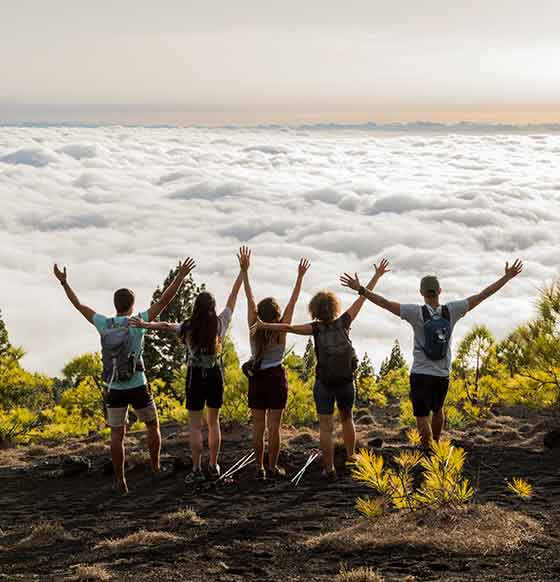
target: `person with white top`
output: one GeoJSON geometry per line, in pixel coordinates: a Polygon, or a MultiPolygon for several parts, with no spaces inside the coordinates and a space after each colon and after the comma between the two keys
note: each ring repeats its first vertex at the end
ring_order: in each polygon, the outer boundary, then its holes
{"type": "Polygon", "coordinates": [[[440,438],[444,423],[444,404],[448,389],[452,363],[451,336],[456,323],[484,300],[493,295],[523,270],[523,263],[518,259],[511,265],[506,262],[504,275],[479,293],[468,298],[440,305],[441,288],[438,278],[432,274],[423,277],[420,284],[420,292],[424,299],[424,304],[402,304],[387,299],[363,287],[357,275],[352,276],[346,273],[340,279],[343,286],[351,288],[373,303],[406,321],[413,327],[414,337],[413,363],[410,376],[410,395],[423,447],[428,449],[432,440],[437,442],[440,438]]]}

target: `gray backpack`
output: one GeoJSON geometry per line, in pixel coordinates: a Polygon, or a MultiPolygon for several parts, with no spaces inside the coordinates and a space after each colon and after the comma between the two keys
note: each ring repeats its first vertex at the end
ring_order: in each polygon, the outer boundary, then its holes
{"type": "Polygon", "coordinates": [[[340,318],[330,323],[313,322],[313,327],[317,356],[317,366],[320,382],[327,386],[335,386],[342,385],[352,382],[357,365],[357,357],[347,331],[340,318]]]}
{"type": "Polygon", "coordinates": [[[130,380],[136,371],[139,363],[137,357],[132,348],[132,337],[128,320],[117,326],[114,317],[108,321],[107,327],[101,334],[102,360],[103,366],[102,379],[107,384],[109,391],[114,383],[123,382],[130,380]]]}

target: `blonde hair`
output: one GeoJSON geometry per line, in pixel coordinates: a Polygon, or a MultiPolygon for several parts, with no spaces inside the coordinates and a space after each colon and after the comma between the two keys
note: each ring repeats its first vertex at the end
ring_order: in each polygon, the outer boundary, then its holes
{"type": "Polygon", "coordinates": [[[337,318],[341,311],[340,302],[336,294],[330,291],[320,291],[314,295],[309,304],[308,309],[312,319],[324,322],[334,321],[337,318]]]}

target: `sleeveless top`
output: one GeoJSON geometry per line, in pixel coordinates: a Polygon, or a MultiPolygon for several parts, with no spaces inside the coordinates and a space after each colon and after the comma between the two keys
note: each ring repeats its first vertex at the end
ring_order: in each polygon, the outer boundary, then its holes
{"type": "MultiPolygon", "coordinates": [[[[271,342],[266,347],[263,353],[261,363],[261,369],[273,368],[282,365],[286,345],[286,343],[271,342]]],[[[254,338],[251,338],[250,343],[252,356],[254,357],[256,353],[256,347],[254,338]]]]}

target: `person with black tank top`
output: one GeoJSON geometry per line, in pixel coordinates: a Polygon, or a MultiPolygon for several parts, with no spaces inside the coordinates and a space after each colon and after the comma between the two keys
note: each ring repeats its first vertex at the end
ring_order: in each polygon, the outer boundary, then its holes
{"type": "MultiPolygon", "coordinates": [[[[340,417],[347,459],[350,463],[354,459],[356,439],[353,417],[353,407],[355,399],[355,389],[353,375],[353,362],[355,358],[349,335],[351,324],[359,313],[364,303],[364,297],[360,296],[341,316],[340,302],[337,296],[329,291],[321,291],[313,297],[309,305],[309,311],[313,321],[306,324],[297,325],[266,323],[259,319],[253,327],[254,331],[262,330],[275,333],[292,333],[313,336],[317,358],[317,364],[314,391],[314,397],[320,424],[320,441],[324,464],[323,476],[330,481],[337,479],[334,461],[334,414],[335,402],[340,417]]],[[[389,270],[387,261],[383,259],[379,266],[375,265],[375,273],[366,288],[372,291],[381,277],[389,270]]]]}
{"type": "Polygon", "coordinates": [[[227,332],[232,318],[242,281],[241,271],[235,280],[224,310],[218,314],[216,310],[216,300],[210,292],[203,291],[196,297],[190,318],[181,323],[158,322],[149,324],[136,320],[132,324],[142,327],[175,333],[187,347],[186,398],[186,406],[189,413],[190,441],[193,468],[191,473],[185,478],[186,483],[204,481],[206,477],[202,469],[203,436],[202,429],[204,408],[207,414],[209,456],[208,475],[212,480],[220,477],[218,459],[221,443],[221,432],[219,419],[220,409],[223,403],[224,382],[221,355],[227,332]]]}
{"type": "MultiPolygon", "coordinates": [[[[286,344],[286,333],[273,333],[263,330],[250,335],[251,357],[251,372],[247,374],[249,379],[248,402],[252,415],[253,446],[256,454],[257,480],[263,480],[270,478],[283,478],[287,472],[278,463],[280,448],[280,431],[282,416],[288,400],[288,386],[287,375],[283,365],[283,361],[286,344]],[[264,466],[264,435],[268,427],[268,471],[264,466]]],[[[277,300],[272,297],[267,297],[256,304],[249,278],[251,251],[244,245],[238,254],[247,302],[248,324],[250,329],[258,319],[271,323],[291,323],[295,307],[300,294],[304,277],[310,266],[308,259],[301,259],[298,266],[298,274],[290,299],[283,313],[277,300]]]]}

